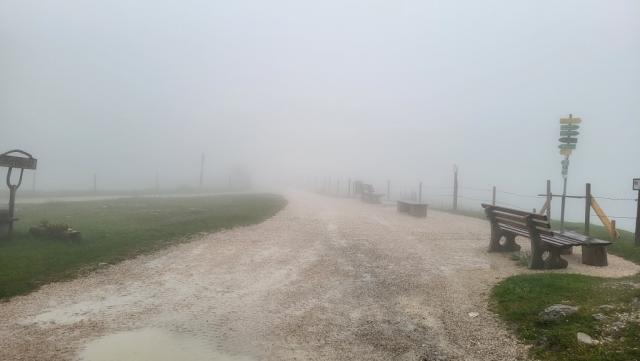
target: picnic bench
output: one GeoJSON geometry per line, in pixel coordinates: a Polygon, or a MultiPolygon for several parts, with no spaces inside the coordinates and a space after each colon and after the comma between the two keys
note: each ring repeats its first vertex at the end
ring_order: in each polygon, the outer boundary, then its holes
{"type": "Polygon", "coordinates": [[[427,211],[428,205],[425,203],[403,200],[397,200],[397,208],[398,212],[402,213],[406,213],[413,216],[418,217],[423,217],[423,218],[427,216],[427,211]]]}
{"type": "Polygon", "coordinates": [[[482,204],[486,215],[491,223],[491,237],[489,247],[489,252],[510,252],[520,250],[520,246],[515,242],[515,236],[529,237],[531,244],[531,257],[529,261],[529,269],[551,269],[566,268],[568,264],[566,260],[561,257],[562,252],[574,246],[582,246],[582,263],[595,266],[607,266],[607,254],[606,247],[612,242],[582,235],[578,233],[569,231],[559,232],[552,231],[547,216],[513,209],[486,204],[482,204]]]}

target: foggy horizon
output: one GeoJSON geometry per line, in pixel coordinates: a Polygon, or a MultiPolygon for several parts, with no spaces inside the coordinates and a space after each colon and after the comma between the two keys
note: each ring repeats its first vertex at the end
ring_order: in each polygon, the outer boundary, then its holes
{"type": "MultiPolygon", "coordinates": [[[[602,2],[597,1],[459,2],[291,2],[287,1],[218,3],[204,2],[62,2],[5,1],[0,4],[0,139],[3,151],[20,148],[38,157],[37,190],[93,189],[93,174],[97,174],[100,189],[127,190],[154,188],[156,173],[163,189],[198,185],[200,154],[206,154],[205,185],[223,185],[232,167],[249,169],[256,186],[288,185],[314,179],[363,179],[384,188],[388,178],[397,192],[425,183],[425,198],[431,196],[428,187],[450,186],[453,164],[459,165],[461,186],[498,189],[530,195],[544,192],[546,178],[552,181],[554,194],[561,192],[560,155],[557,148],[559,119],[571,113],[583,119],[578,144],[569,169],[569,194],[583,194],[585,182],[592,182],[595,195],[634,198],[630,179],[640,176],[634,157],[640,150],[636,137],[640,131],[640,4],[634,1],[602,2]]],[[[634,202],[603,204],[610,214],[633,215],[634,202]]],[[[541,207],[542,199],[510,198],[522,208],[541,207]]],[[[571,213],[580,218],[581,202],[569,202],[571,213]]],[[[469,192],[468,196],[487,199],[491,194],[469,192]]],[[[24,190],[30,188],[30,172],[26,173],[24,190]]]]}

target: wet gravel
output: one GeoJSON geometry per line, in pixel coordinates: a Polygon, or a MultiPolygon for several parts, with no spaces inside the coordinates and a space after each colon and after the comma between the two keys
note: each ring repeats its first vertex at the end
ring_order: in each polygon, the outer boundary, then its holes
{"type": "MultiPolygon", "coordinates": [[[[500,280],[516,273],[528,272],[504,255],[485,253],[490,230],[487,221],[431,211],[427,219],[419,219],[397,213],[393,207],[365,204],[354,199],[332,198],[306,193],[289,193],[289,206],[262,224],[205,235],[194,241],[108,267],[76,280],[47,285],[38,291],[0,304],[0,360],[75,360],[80,358],[87,344],[105,335],[146,328],[160,329],[204,342],[221,354],[253,360],[516,360],[525,358],[526,350],[487,308],[489,289],[500,280]],[[470,317],[469,312],[478,312],[478,317],[470,317]]],[[[575,254],[567,271],[607,276],[638,273],[637,266],[610,255],[611,268],[597,268],[580,265],[575,254]]]]}

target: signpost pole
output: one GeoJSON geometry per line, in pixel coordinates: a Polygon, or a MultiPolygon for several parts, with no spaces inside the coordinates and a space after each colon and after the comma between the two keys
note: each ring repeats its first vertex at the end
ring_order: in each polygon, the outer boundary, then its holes
{"type": "Polygon", "coordinates": [[[561,203],[561,223],[560,227],[562,231],[564,231],[564,227],[565,209],[566,199],[567,181],[567,177],[568,176],[564,175],[563,180],[563,191],[561,203]]]}

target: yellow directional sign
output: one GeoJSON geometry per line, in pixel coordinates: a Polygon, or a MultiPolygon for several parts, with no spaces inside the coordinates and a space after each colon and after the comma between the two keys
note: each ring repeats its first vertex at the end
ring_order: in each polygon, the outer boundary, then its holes
{"type": "Polygon", "coordinates": [[[575,118],[571,117],[573,118],[561,118],[560,120],[560,124],[578,124],[582,122],[581,118],[575,118]]]}
{"type": "Polygon", "coordinates": [[[566,156],[570,156],[572,153],[572,149],[561,149],[560,152],[560,154],[566,156]]]}

